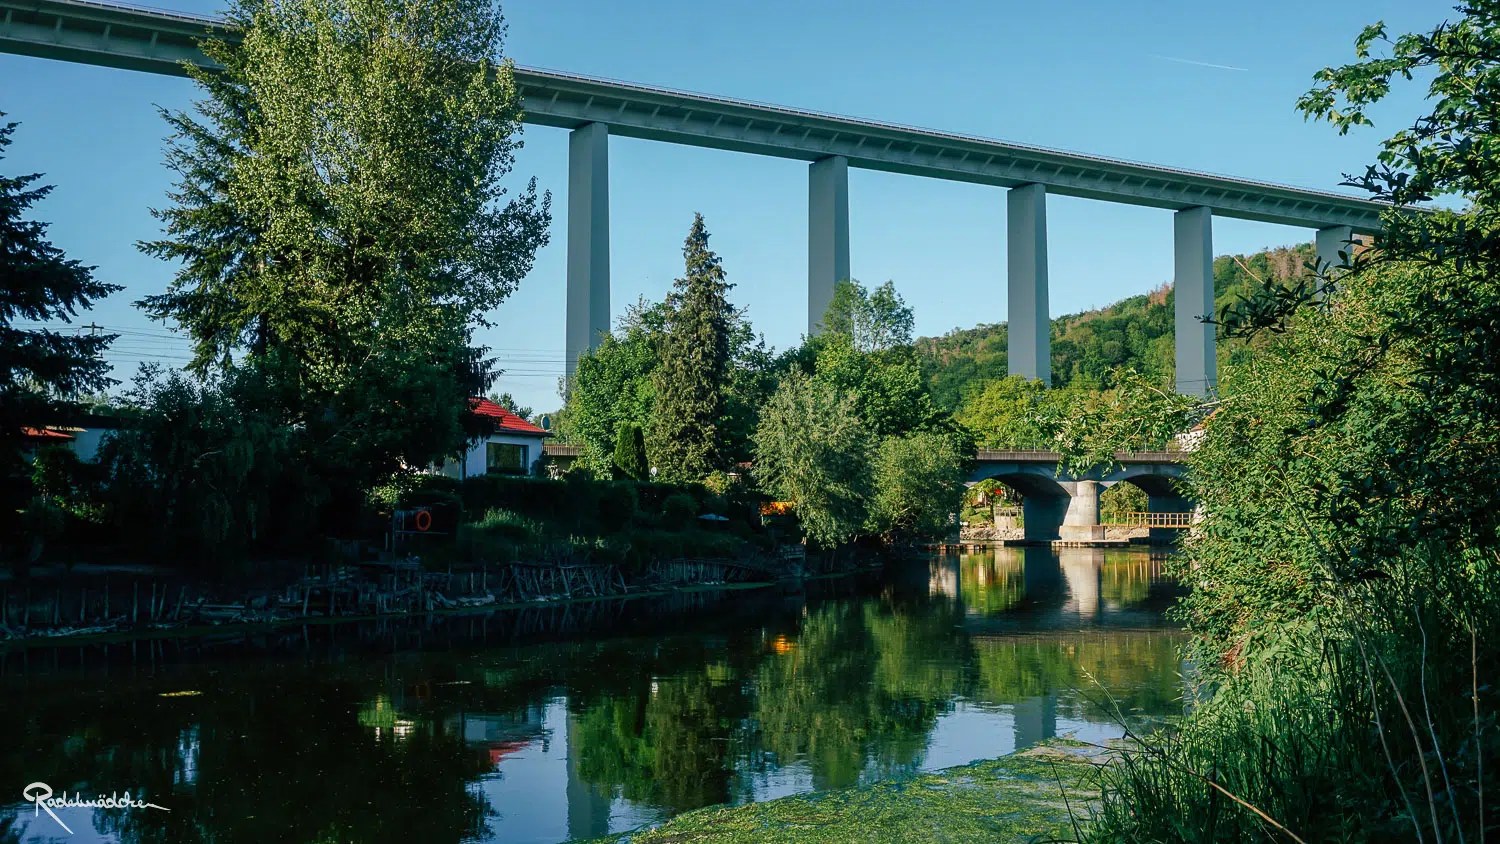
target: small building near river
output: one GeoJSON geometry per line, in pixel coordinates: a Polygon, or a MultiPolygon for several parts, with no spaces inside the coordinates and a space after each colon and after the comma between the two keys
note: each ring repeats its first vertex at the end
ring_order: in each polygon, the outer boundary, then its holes
{"type": "Polygon", "coordinates": [[[494,473],[521,475],[529,475],[538,473],[543,453],[543,442],[549,433],[489,399],[471,398],[470,412],[493,423],[493,432],[468,443],[468,447],[461,459],[448,459],[439,471],[443,475],[461,480],[470,477],[494,473]]]}

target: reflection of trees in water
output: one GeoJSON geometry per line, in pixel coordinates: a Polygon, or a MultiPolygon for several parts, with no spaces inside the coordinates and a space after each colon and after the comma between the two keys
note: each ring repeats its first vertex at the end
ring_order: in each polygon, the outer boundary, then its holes
{"type": "Polygon", "coordinates": [[[976,637],[972,642],[977,677],[972,693],[976,700],[994,704],[1008,704],[1043,695],[1074,690],[1080,692],[1081,710],[1069,714],[1095,721],[1112,721],[1116,704],[1125,713],[1159,714],[1179,710],[1182,687],[1178,669],[1177,648],[1183,637],[1169,632],[1116,630],[1108,633],[1076,633],[1048,636],[976,637]]]}
{"type": "Polygon", "coordinates": [[[867,601],[864,605],[840,604],[822,607],[807,616],[793,649],[768,657],[757,675],[755,716],[765,749],[783,763],[805,755],[817,788],[841,787],[855,783],[871,759],[882,769],[907,769],[919,762],[929,733],[962,681],[963,642],[950,613],[930,604],[917,607],[867,601]]]}
{"type": "Polygon", "coordinates": [[[1018,605],[1025,596],[1024,571],[1019,554],[998,555],[993,551],[965,554],[959,564],[959,576],[962,599],[968,612],[986,615],[1006,611],[1018,605]]]}
{"type": "Polygon", "coordinates": [[[119,682],[102,695],[71,695],[66,685],[29,697],[0,763],[0,779],[21,782],[40,781],[87,796],[129,790],[171,810],[97,810],[92,814],[99,831],[132,842],[317,840],[404,841],[418,828],[433,841],[452,841],[482,833],[485,806],[468,785],[484,770],[483,760],[431,721],[421,720],[401,739],[387,731],[381,738],[360,724],[349,703],[367,693],[367,676],[318,676],[298,670],[290,677],[238,667],[233,679],[204,672],[193,678],[198,695],[163,699],[148,678],[119,682]]]}
{"type": "MultiPolygon", "coordinates": [[[[1170,712],[1179,693],[1173,634],[1124,631],[972,639],[959,625],[963,605],[1012,606],[1028,585],[1018,559],[990,556],[982,584],[974,566],[962,569],[962,603],[897,589],[880,596],[783,607],[711,633],[686,632],[637,638],[315,660],[222,662],[174,671],[174,688],[203,691],[200,696],[163,698],[161,682],[143,672],[85,684],[86,694],[66,678],[36,677],[3,690],[18,710],[0,729],[0,780],[43,781],[59,790],[142,789],[173,812],[98,812],[96,818],[127,842],[204,841],[327,840],[454,842],[483,835],[489,806],[474,782],[493,767],[483,747],[465,741],[464,720],[501,724],[509,713],[535,713],[566,689],[570,719],[568,739],[578,778],[606,794],[676,811],[747,798],[755,774],[804,759],[816,788],[851,786],[869,770],[886,775],[919,766],[937,721],[960,695],[985,703],[1014,704],[1072,689],[1095,690],[1091,676],[1115,692],[1123,707],[1170,712]]],[[[1067,699],[1058,702],[1059,713],[1104,721],[1104,708],[1067,699]]],[[[1106,563],[1101,590],[1108,601],[1114,587],[1106,563]]]]}
{"type": "Polygon", "coordinates": [[[729,801],[733,767],[729,758],[739,740],[747,697],[737,683],[718,682],[706,671],[649,681],[644,687],[597,702],[578,717],[578,746],[569,751],[581,753],[579,773],[584,780],[631,800],[651,803],[678,811],[729,801]]]}

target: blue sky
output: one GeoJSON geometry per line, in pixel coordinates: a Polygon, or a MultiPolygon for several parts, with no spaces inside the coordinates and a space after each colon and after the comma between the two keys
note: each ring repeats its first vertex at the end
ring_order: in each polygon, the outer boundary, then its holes
{"type": "MultiPolygon", "coordinates": [[[[1292,107],[1319,67],[1352,60],[1352,42],[1362,25],[1383,18],[1394,33],[1427,27],[1452,16],[1451,0],[1263,0],[1251,4],[1203,0],[906,3],[878,2],[514,0],[504,6],[511,29],[506,52],[520,64],[717,94],[1312,188],[1336,189],[1341,175],[1370,163],[1378,141],[1418,114],[1421,92],[1408,86],[1375,113],[1377,128],[1341,138],[1324,124],[1305,123],[1292,107]]],[[[145,358],[179,363],[188,343],[134,310],[131,301],[165,289],[174,268],[138,253],[133,245],[158,233],[148,208],[164,204],[170,178],[160,161],[164,126],[155,108],[186,108],[198,92],[189,81],[0,54],[0,109],[22,124],[1,167],[6,174],[42,171],[57,190],[36,210],[57,245],[125,288],[81,319],[128,331],[110,355],[123,379],[145,358]]],[[[798,162],[616,138],[611,140],[612,308],[617,316],[640,295],[659,300],[681,270],[680,246],[695,211],[703,212],[740,304],[774,347],[794,345],[805,327],[807,168],[798,162]]],[[[851,169],[850,200],[853,275],[870,284],[892,279],[914,310],[919,335],[1006,319],[1004,190],[851,169]]],[[[1050,196],[1049,237],[1052,315],[1071,313],[1151,289],[1171,279],[1171,212],[1050,196]]],[[[563,352],[565,226],[555,213],[552,240],[517,293],[491,315],[496,327],[479,335],[507,371],[496,385],[539,410],[555,408],[563,352]]],[[[561,212],[566,198],[566,131],[528,126],[512,183],[534,175],[561,212]]],[[[1240,253],[1311,239],[1308,230],[1222,219],[1215,221],[1215,252],[1240,253]]],[[[201,13],[217,11],[215,0],[157,0],[156,5],[201,13]]]]}

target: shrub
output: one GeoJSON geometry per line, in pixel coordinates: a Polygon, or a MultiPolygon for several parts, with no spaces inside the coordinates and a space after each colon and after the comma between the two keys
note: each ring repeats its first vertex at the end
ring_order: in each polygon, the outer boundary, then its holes
{"type": "Polygon", "coordinates": [[[625,423],[620,426],[617,433],[617,441],[613,457],[615,469],[626,478],[640,481],[648,479],[649,470],[643,431],[640,426],[632,423],[625,423]]]}
{"type": "Polygon", "coordinates": [[[674,493],[666,498],[662,506],[663,522],[667,527],[680,530],[691,524],[698,514],[699,507],[698,503],[691,495],[684,493],[674,493]]]}
{"type": "Polygon", "coordinates": [[[629,526],[636,516],[639,506],[635,485],[628,483],[614,483],[608,485],[597,498],[598,518],[600,527],[607,532],[619,531],[629,526]]]}

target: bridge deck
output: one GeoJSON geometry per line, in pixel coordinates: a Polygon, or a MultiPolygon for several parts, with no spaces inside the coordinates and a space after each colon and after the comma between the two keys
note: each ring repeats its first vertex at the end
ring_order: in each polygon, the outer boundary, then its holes
{"type": "MultiPolygon", "coordinates": [[[[1377,231],[1383,205],[1363,198],[1007,142],[987,138],[531,68],[515,68],[528,123],[572,129],[592,122],[608,125],[610,134],[811,161],[833,156],[846,157],[849,166],[1006,187],[1041,183],[1048,193],[1177,210],[1206,206],[1214,215],[1315,228],[1347,225],[1360,232],[1377,231]]],[[[203,36],[233,38],[235,33],[216,18],[84,0],[0,0],[0,51],[170,75],[185,75],[185,64],[209,65],[196,43],[203,36]]]]}

